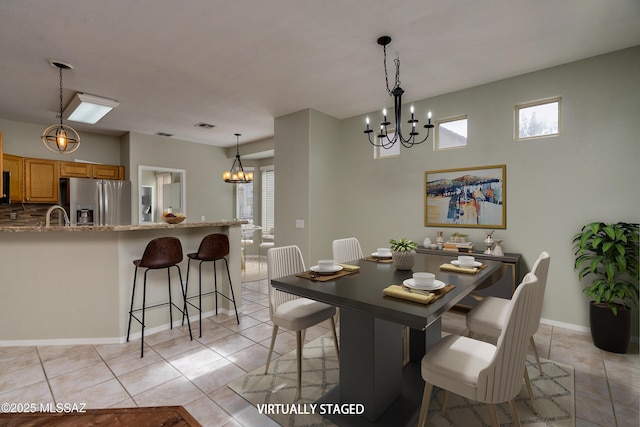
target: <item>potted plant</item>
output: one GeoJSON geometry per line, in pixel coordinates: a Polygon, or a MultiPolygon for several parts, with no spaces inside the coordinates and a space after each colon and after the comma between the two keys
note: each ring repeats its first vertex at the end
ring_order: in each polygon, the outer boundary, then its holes
{"type": "Polygon", "coordinates": [[[617,353],[626,353],[631,335],[631,307],[638,305],[639,291],[639,224],[619,222],[614,224],[595,222],[585,225],[573,238],[572,242],[576,257],[574,266],[580,280],[589,278],[590,284],[584,288],[583,292],[594,299],[590,305],[590,320],[591,332],[594,343],[598,348],[617,353]]]}
{"type": "Polygon", "coordinates": [[[414,241],[403,238],[399,240],[390,239],[393,263],[397,270],[411,270],[415,261],[415,250],[418,246],[414,241]]]}

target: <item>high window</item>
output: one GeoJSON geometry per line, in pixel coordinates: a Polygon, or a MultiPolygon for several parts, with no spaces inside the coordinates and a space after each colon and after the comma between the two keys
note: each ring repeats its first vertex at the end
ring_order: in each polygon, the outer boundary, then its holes
{"type": "Polygon", "coordinates": [[[515,110],[515,140],[523,140],[535,138],[555,136],[560,133],[560,124],[561,98],[554,98],[545,100],[516,105],[515,110]]]}
{"type": "MultiPolygon", "coordinates": [[[[396,142],[394,145],[389,148],[385,148],[376,146],[374,146],[374,158],[377,159],[385,158],[396,157],[400,155],[400,148],[402,144],[400,142],[396,142]]],[[[395,129],[393,129],[388,131],[388,139],[392,140],[395,136],[395,129]]],[[[376,142],[380,142],[379,138],[375,137],[376,142]]],[[[381,141],[386,141],[387,139],[385,138],[381,141]]]]}
{"type": "Polygon", "coordinates": [[[442,150],[466,147],[467,143],[467,115],[447,119],[443,119],[436,122],[436,131],[434,139],[434,150],[442,150]]]}

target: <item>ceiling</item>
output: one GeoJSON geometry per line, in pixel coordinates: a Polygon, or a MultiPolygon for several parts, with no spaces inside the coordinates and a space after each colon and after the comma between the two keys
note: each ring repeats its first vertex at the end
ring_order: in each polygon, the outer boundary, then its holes
{"type": "Polygon", "coordinates": [[[234,133],[242,133],[241,143],[273,137],[274,118],[308,108],[342,119],[394,105],[385,88],[382,48],[375,43],[379,36],[390,35],[393,40],[387,49],[391,66],[397,53],[401,60],[401,78],[406,103],[601,54],[640,44],[640,0],[532,0],[528,1],[478,0],[182,0],[1,0],[0,15],[0,118],[46,125],[55,123],[59,106],[58,69],[49,65],[49,58],[70,62],[75,68],[64,72],[64,104],[78,91],[119,100],[121,105],[94,126],[68,123],[78,130],[118,136],[130,131],[146,134],[170,133],[174,138],[222,147],[235,146],[234,133]],[[193,126],[200,122],[216,125],[208,130],[193,126]]]}

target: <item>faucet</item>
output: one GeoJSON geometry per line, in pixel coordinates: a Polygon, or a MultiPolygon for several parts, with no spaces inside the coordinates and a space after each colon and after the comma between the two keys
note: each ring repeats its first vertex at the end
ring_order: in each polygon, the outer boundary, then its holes
{"type": "Polygon", "coordinates": [[[65,210],[62,206],[58,205],[53,205],[48,210],[47,209],[45,226],[50,228],[50,220],[51,214],[54,210],[58,209],[62,211],[64,215],[64,223],[65,227],[70,225],[70,221],[68,216],[65,210]]]}

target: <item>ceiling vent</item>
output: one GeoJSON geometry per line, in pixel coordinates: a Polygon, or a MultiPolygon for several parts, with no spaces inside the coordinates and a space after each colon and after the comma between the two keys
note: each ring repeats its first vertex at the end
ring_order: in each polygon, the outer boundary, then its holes
{"type": "Polygon", "coordinates": [[[155,135],[160,136],[168,137],[172,137],[173,135],[173,134],[162,132],[158,132],[156,133],[155,134],[155,135]]]}
{"type": "Polygon", "coordinates": [[[215,125],[202,122],[198,122],[200,123],[196,123],[194,126],[206,129],[211,129],[215,127],[215,125]]]}

